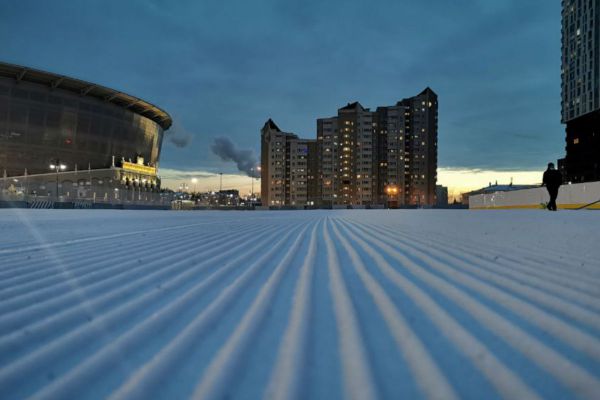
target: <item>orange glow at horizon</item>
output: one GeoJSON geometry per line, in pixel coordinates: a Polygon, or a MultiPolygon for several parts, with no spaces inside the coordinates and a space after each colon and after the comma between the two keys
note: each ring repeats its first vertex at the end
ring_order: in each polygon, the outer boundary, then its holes
{"type": "MultiPolygon", "coordinates": [[[[514,185],[525,184],[541,184],[543,171],[508,171],[454,168],[438,168],[438,184],[448,187],[450,202],[454,199],[460,200],[460,195],[466,192],[488,186],[489,183],[508,184],[512,181],[514,185]]],[[[177,190],[184,182],[188,187],[190,191],[194,186],[198,192],[219,191],[219,174],[205,171],[189,171],[161,168],[159,172],[162,178],[162,187],[177,190]]],[[[244,196],[250,194],[252,190],[252,178],[244,175],[232,174],[223,174],[223,190],[236,189],[240,191],[240,195],[244,196]]],[[[255,194],[260,193],[260,178],[254,178],[253,190],[255,194]]]]}

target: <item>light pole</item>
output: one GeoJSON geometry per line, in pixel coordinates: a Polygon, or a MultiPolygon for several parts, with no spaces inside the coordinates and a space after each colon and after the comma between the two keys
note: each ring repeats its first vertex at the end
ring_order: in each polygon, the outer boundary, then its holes
{"type": "Polygon", "coordinates": [[[251,168],[251,193],[250,197],[252,200],[253,196],[254,176],[254,168],[251,168]]]}
{"type": "Polygon", "coordinates": [[[194,186],[193,187],[194,193],[196,193],[196,188],[197,178],[192,178],[192,180],[191,180],[194,186]]]}
{"type": "Polygon", "coordinates": [[[223,173],[221,172],[219,173],[220,177],[220,181],[219,192],[223,191],[222,190],[222,177],[223,173]]]}
{"type": "Polygon", "coordinates": [[[59,188],[59,171],[63,171],[66,170],[66,165],[62,164],[61,164],[59,159],[55,159],[50,165],[50,169],[55,171],[56,173],[56,198],[58,202],[59,196],[58,192],[59,188]]]}
{"type": "MultiPolygon", "coordinates": [[[[253,177],[252,180],[252,192],[251,196],[253,203],[256,198],[254,194],[253,185],[255,177],[253,177]]],[[[259,174],[260,174],[261,170],[261,166],[257,166],[256,169],[259,174]]],[[[256,178],[257,180],[260,179],[260,175],[257,177],[256,178]]]]}

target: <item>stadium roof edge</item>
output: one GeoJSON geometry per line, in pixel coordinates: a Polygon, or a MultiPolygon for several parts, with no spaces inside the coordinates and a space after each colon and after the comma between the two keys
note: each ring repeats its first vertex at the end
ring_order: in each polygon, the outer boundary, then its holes
{"type": "Polygon", "coordinates": [[[18,81],[22,81],[46,85],[54,89],[58,88],[65,90],[84,96],[94,97],[111,103],[123,108],[128,109],[157,123],[166,131],[172,124],[172,118],[167,112],[156,106],[141,99],[111,88],[70,77],[23,66],[0,62],[0,77],[5,77],[12,78],[18,81]]]}

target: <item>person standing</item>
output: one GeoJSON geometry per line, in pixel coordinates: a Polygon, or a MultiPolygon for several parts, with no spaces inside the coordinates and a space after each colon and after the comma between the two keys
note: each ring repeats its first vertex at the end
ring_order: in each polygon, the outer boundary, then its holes
{"type": "Polygon", "coordinates": [[[559,188],[562,183],[562,175],[560,171],[556,170],[553,163],[549,163],[547,169],[543,175],[543,181],[542,186],[546,186],[550,197],[550,201],[547,205],[547,209],[553,211],[557,211],[556,200],[558,194],[559,188]]]}

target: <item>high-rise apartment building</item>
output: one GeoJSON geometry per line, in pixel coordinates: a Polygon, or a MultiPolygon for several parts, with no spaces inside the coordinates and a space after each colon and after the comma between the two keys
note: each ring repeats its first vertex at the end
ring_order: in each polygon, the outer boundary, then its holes
{"type": "MultiPolygon", "coordinates": [[[[309,193],[308,185],[309,181],[309,150],[312,146],[314,152],[314,140],[299,139],[295,134],[281,131],[270,118],[261,129],[261,196],[263,204],[276,206],[291,205],[305,205],[310,204],[308,199],[309,193]]],[[[312,166],[314,169],[314,160],[312,160],[312,166]]]]}
{"type": "Polygon", "coordinates": [[[562,121],[566,126],[566,158],[560,162],[564,165],[568,181],[579,182],[600,180],[600,0],[562,0],[562,11],[562,121]]]}
{"type": "Polygon", "coordinates": [[[316,184],[321,186],[322,194],[321,202],[325,204],[343,204],[350,205],[375,203],[373,196],[374,191],[373,166],[375,158],[373,151],[373,113],[363,107],[360,103],[356,102],[339,109],[336,117],[317,119],[317,145],[320,150],[320,166],[321,178],[316,184]]]}
{"type": "Polygon", "coordinates": [[[377,142],[378,154],[377,192],[381,203],[385,200],[393,205],[434,205],[436,201],[437,161],[437,130],[438,110],[437,95],[428,87],[418,95],[398,102],[395,106],[379,107],[376,112],[377,116],[375,138],[377,142]]]}
{"type": "Polygon", "coordinates": [[[317,141],[299,139],[295,134],[282,132],[270,119],[262,129],[262,179],[263,205],[348,205],[359,206],[379,204],[393,207],[413,205],[432,206],[436,201],[437,139],[437,95],[428,88],[416,96],[405,99],[392,106],[378,107],[374,112],[357,102],[351,103],[339,109],[336,116],[317,119],[317,141]]]}

